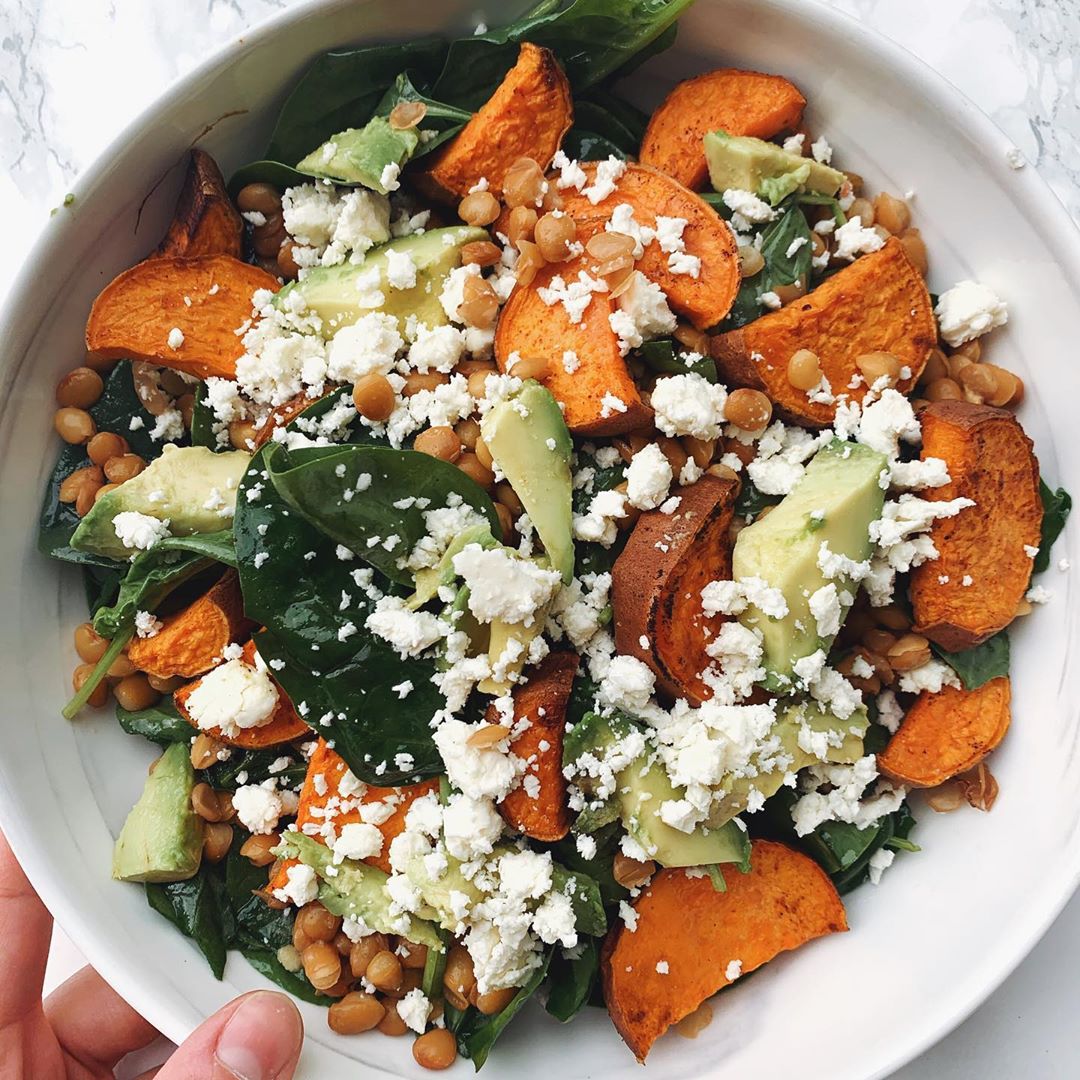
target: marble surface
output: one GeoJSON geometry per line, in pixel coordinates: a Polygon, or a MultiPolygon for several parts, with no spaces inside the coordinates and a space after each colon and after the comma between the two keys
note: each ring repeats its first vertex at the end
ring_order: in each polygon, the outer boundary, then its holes
{"type": "MultiPolygon", "coordinates": [[[[59,203],[76,175],[132,117],[211,50],[291,0],[201,0],[199,4],[154,0],[0,0],[0,203],[3,207],[6,258],[0,261],[0,297],[51,208],[59,203]]],[[[891,37],[948,78],[994,119],[1050,184],[1077,223],[1080,219],[1080,0],[829,0],[830,4],[891,37]]],[[[895,1076],[901,1080],[952,1080],[1023,1075],[1032,1080],[1080,1074],[1080,1043],[1073,1024],[1062,1021],[1080,1006],[1080,901],[1077,897],[1007,983],[957,1031],[895,1076]]],[[[47,977],[54,986],[81,963],[76,946],[58,932],[47,977]]]]}

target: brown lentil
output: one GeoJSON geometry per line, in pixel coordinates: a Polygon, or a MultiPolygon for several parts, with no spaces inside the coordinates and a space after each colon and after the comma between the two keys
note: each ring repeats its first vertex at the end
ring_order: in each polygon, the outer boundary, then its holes
{"type": "Polygon", "coordinates": [[[463,299],[458,309],[458,318],[467,325],[483,329],[489,328],[493,325],[498,314],[498,298],[491,283],[481,276],[470,276],[465,279],[463,289],[463,299]]]}
{"type": "Polygon", "coordinates": [[[373,957],[389,948],[389,943],[386,935],[379,933],[374,933],[361,938],[353,944],[349,954],[349,967],[354,978],[359,978],[365,975],[368,965],[373,957]]]}
{"type": "Polygon", "coordinates": [[[501,260],[501,250],[497,245],[489,241],[474,241],[461,246],[461,260],[463,265],[477,265],[484,267],[496,265],[501,260]]]}
{"type": "Polygon", "coordinates": [[[107,483],[98,488],[94,493],[94,502],[115,489],[121,485],[114,483],[107,483]]]}
{"type": "Polygon", "coordinates": [[[299,246],[291,240],[286,239],[279,248],[276,255],[276,263],[282,277],[286,279],[297,279],[301,268],[294,254],[299,246]]]}
{"type": "Polygon", "coordinates": [[[275,271],[277,267],[276,258],[281,245],[288,239],[281,212],[267,214],[265,224],[254,227],[251,235],[252,246],[256,254],[264,258],[273,259],[275,271]]]}
{"type": "Polygon", "coordinates": [[[519,497],[508,482],[502,481],[497,484],[495,488],[495,496],[498,502],[506,507],[516,519],[525,509],[519,497]]]}
{"type": "Polygon", "coordinates": [[[523,380],[532,379],[542,382],[550,373],[550,362],[546,357],[529,356],[519,358],[512,367],[508,369],[508,373],[523,380]]]}
{"type": "Polygon", "coordinates": [[[420,1036],[414,1041],[412,1050],[414,1058],[420,1066],[430,1070],[443,1070],[449,1068],[457,1058],[457,1046],[455,1034],[444,1028],[435,1028],[420,1036]]]}
{"type": "Polygon", "coordinates": [[[413,445],[414,450],[450,463],[455,463],[462,454],[462,446],[459,438],[452,427],[446,426],[434,426],[424,430],[415,437],[413,445]]]}
{"type": "Polygon", "coordinates": [[[809,349],[799,349],[789,358],[787,373],[789,383],[796,389],[806,392],[812,390],[820,384],[822,376],[822,371],[818,355],[809,349]]]}
{"type": "Polygon", "coordinates": [[[750,278],[759,273],[764,268],[764,258],[760,251],[752,245],[740,245],[738,249],[739,268],[742,278],[750,278]]]}
{"type": "Polygon", "coordinates": [[[103,466],[110,460],[128,453],[128,444],[124,438],[111,432],[100,432],[87,442],[87,454],[94,465],[103,466]]]}
{"type": "Polygon", "coordinates": [[[476,443],[480,436],[480,427],[477,421],[471,418],[467,418],[460,421],[455,425],[454,430],[465,449],[471,451],[475,449],[476,443]]]}
{"type": "Polygon", "coordinates": [[[656,864],[653,860],[642,861],[628,857],[621,852],[617,852],[614,857],[612,873],[616,881],[625,888],[631,889],[643,885],[656,872],[656,864]]]}
{"type": "Polygon", "coordinates": [[[228,428],[228,436],[230,444],[234,449],[249,450],[254,449],[258,435],[258,431],[252,421],[245,419],[230,421],[228,428]]]}
{"type": "Polygon", "coordinates": [[[258,182],[246,185],[236,195],[236,205],[241,212],[258,212],[267,216],[281,212],[281,198],[276,188],[267,183],[258,182]]]}
{"type": "Polygon", "coordinates": [[[546,190],[546,182],[540,165],[534,160],[528,157],[520,157],[511,164],[504,175],[503,184],[503,199],[510,208],[522,206],[537,206],[541,204],[546,190]]]}
{"type": "Polygon", "coordinates": [[[900,242],[909,260],[921,276],[925,277],[928,271],[928,255],[926,245],[921,236],[920,231],[916,228],[909,228],[900,237],[900,242]]]}
{"type": "Polygon", "coordinates": [[[119,705],[129,711],[139,711],[150,707],[160,700],[162,695],[152,687],[144,674],[136,673],[123,678],[114,686],[113,691],[119,705]]]}
{"type": "Polygon", "coordinates": [[[105,653],[109,645],[109,641],[97,633],[90,622],[85,622],[78,625],[74,632],[74,643],[76,651],[82,660],[89,664],[96,664],[105,653]]]}
{"type": "Polygon", "coordinates": [[[301,957],[305,974],[312,986],[318,990],[325,990],[336,985],[341,978],[342,966],[341,958],[332,945],[324,941],[316,941],[307,945],[301,952],[301,957]]]}
{"type": "Polygon", "coordinates": [[[380,1003],[385,1007],[385,1015],[377,1025],[377,1029],[383,1034],[390,1036],[397,1036],[404,1035],[409,1028],[401,1018],[397,1008],[397,1001],[384,1000],[380,1003]]]}
{"type": "MultiPolygon", "coordinates": [[[[95,688],[88,699],[87,704],[95,708],[99,708],[105,705],[109,696],[109,685],[103,679],[95,688]]],[[[87,680],[93,672],[95,665],[87,663],[75,668],[73,675],[73,687],[76,692],[80,691],[87,680]]]]}
{"type": "Polygon", "coordinates": [[[867,199],[860,197],[854,200],[846,213],[849,220],[855,217],[860,218],[860,223],[863,228],[867,228],[872,227],[875,223],[875,210],[873,205],[867,199]]]}
{"type": "Polygon", "coordinates": [[[227,855],[231,847],[234,831],[231,825],[223,823],[208,823],[205,827],[204,833],[203,852],[204,858],[211,863],[221,862],[227,855]]]}
{"type": "Polygon", "coordinates": [[[490,191],[477,191],[466,195],[460,202],[458,206],[458,217],[467,224],[473,226],[486,226],[494,222],[499,216],[501,209],[498,201],[490,191]]]}
{"type": "Polygon", "coordinates": [[[102,485],[89,479],[79,485],[74,504],[77,515],[83,518],[90,510],[95,502],[102,485]]]}
{"type": "Polygon", "coordinates": [[[396,130],[405,130],[417,126],[426,116],[428,109],[426,103],[419,101],[399,101],[389,113],[388,122],[390,127],[396,130]]]}
{"type": "Polygon", "coordinates": [[[746,431],[757,431],[768,424],[772,414],[772,403],[766,395],[754,389],[742,388],[733,391],[727,398],[724,408],[724,416],[729,422],[746,431]]]}
{"type": "Polygon", "coordinates": [[[494,472],[483,465],[477,453],[463,453],[456,462],[456,466],[483,488],[488,490],[494,483],[494,472]]]}
{"type": "Polygon", "coordinates": [[[55,392],[56,401],[59,406],[86,409],[95,404],[101,397],[104,387],[104,382],[100,374],[91,368],[83,366],[76,368],[63,377],[57,385],[55,392]]]}
{"type": "Polygon", "coordinates": [[[386,1013],[385,1007],[371,994],[355,991],[348,993],[329,1007],[327,1017],[329,1027],[339,1035],[352,1035],[372,1030],[382,1021],[386,1013]]]}
{"type": "Polygon", "coordinates": [[[900,377],[902,365],[899,359],[892,353],[881,351],[864,353],[856,358],[855,365],[866,381],[868,387],[874,387],[881,378],[887,378],[889,387],[894,385],[900,377]]]}
{"type": "Polygon", "coordinates": [[[570,251],[570,245],[576,241],[577,227],[573,218],[560,212],[545,213],[536,223],[534,237],[541,254],[547,262],[560,262],[568,258],[570,251]]]}
{"type": "Polygon", "coordinates": [[[441,386],[449,383],[449,375],[438,372],[430,372],[424,373],[412,372],[405,376],[405,382],[402,391],[403,396],[410,397],[424,390],[432,391],[441,386]]]}
{"type": "Polygon", "coordinates": [[[515,282],[522,287],[526,287],[531,284],[539,270],[545,265],[544,258],[537,245],[533,242],[522,238],[518,243],[519,257],[515,266],[515,282]]]}
{"type": "Polygon", "coordinates": [[[888,193],[882,192],[877,195],[873,202],[873,207],[875,222],[883,226],[892,234],[902,234],[911,225],[911,215],[910,210],[906,202],[888,193]]]}
{"type": "Polygon", "coordinates": [[[455,995],[458,1000],[467,1000],[476,987],[476,980],[472,958],[464,946],[456,941],[449,950],[443,976],[443,986],[448,995],[455,995]]]}
{"type": "Polygon", "coordinates": [[[899,639],[886,653],[886,657],[894,670],[898,672],[904,672],[912,670],[928,662],[931,657],[931,653],[927,639],[920,634],[908,633],[899,639]]]}
{"type": "Polygon", "coordinates": [[[342,918],[331,913],[320,903],[316,901],[306,905],[297,913],[296,921],[312,941],[332,941],[341,928],[342,918]]]}
{"type": "Polygon", "coordinates": [[[403,938],[400,942],[397,951],[404,970],[422,970],[426,965],[428,954],[428,949],[426,945],[418,944],[408,941],[403,938]]]}
{"type": "Polygon", "coordinates": [[[89,413],[80,408],[70,407],[64,407],[57,410],[54,417],[54,426],[57,433],[65,442],[73,445],[86,444],[97,433],[96,423],[89,413]]]}
{"type": "Polygon", "coordinates": [[[109,482],[118,484],[123,483],[137,475],[146,468],[146,462],[138,455],[131,453],[126,453],[109,459],[104,466],[105,475],[109,482]]]}
{"type": "Polygon", "coordinates": [[[221,820],[221,809],[216,791],[208,784],[203,781],[194,786],[191,796],[191,801],[193,809],[204,821],[217,822],[221,820]]]}
{"type": "Polygon", "coordinates": [[[920,378],[920,384],[928,384],[940,378],[948,377],[949,371],[946,357],[940,348],[934,348],[929,355],[920,378]]]}
{"type": "Polygon", "coordinates": [[[253,835],[246,840],[240,849],[240,854],[257,866],[268,866],[276,860],[271,849],[280,843],[280,836],[275,833],[253,835]]]}
{"type": "Polygon", "coordinates": [[[69,504],[75,502],[82,487],[87,484],[92,484],[95,488],[104,483],[104,472],[98,465],[91,465],[76,470],[69,474],[61,483],[58,494],[58,498],[61,503],[69,504]]]}
{"type": "Polygon", "coordinates": [[[715,440],[702,440],[692,436],[684,436],[681,441],[683,448],[694,461],[698,468],[705,469],[712,461],[716,445],[715,440]]]}
{"type": "Polygon", "coordinates": [[[126,654],[121,653],[114,661],[109,668],[107,674],[111,677],[122,678],[134,674],[136,670],[134,666],[128,658],[126,654]]]}
{"type": "Polygon", "coordinates": [[[503,989],[491,991],[476,996],[475,1006],[483,1015],[493,1015],[501,1012],[507,1006],[517,993],[517,988],[512,987],[503,989]]]}
{"type": "MultiPolygon", "coordinates": [[[[217,762],[222,751],[226,749],[226,744],[205,732],[199,732],[195,737],[191,745],[190,758],[193,767],[197,769],[206,769],[217,762]]],[[[153,687],[153,681],[148,680],[153,687]]]]}
{"type": "Polygon", "coordinates": [[[500,531],[504,543],[509,545],[512,541],[514,526],[514,520],[508,508],[503,503],[496,503],[495,508],[496,514],[499,520],[500,531]]]}
{"type": "Polygon", "coordinates": [[[806,282],[801,280],[790,284],[774,286],[773,291],[784,306],[805,295],[806,291],[806,282]]]}
{"type": "Polygon", "coordinates": [[[910,627],[911,621],[907,614],[899,607],[895,605],[888,606],[874,609],[874,615],[880,624],[893,631],[904,631],[910,627]]]}
{"type": "Polygon", "coordinates": [[[384,950],[375,954],[369,962],[365,974],[366,979],[379,990],[388,991],[398,989],[402,984],[403,970],[399,959],[392,951],[384,950]]]}
{"type": "Polygon", "coordinates": [[[925,398],[931,402],[946,400],[962,400],[963,392],[958,383],[950,378],[939,378],[925,387],[925,398]]]}
{"type": "Polygon", "coordinates": [[[520,250],[522,241],[533,241],[535,230],[539,217],[535,209],[525,206],[518,206],[511,210],[508,221],[507,236],[510,243],[520,250]]]}

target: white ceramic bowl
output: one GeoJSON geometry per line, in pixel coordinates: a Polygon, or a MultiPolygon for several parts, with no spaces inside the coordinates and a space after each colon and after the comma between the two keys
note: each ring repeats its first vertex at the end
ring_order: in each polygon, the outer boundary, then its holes
{"type": "MultiPolygon", "coordinates": [[[[70,630],[85,614],[79,580],[35,553],[33,530],[42,487],[58,448],[50,425],[56,379],[79,360],[84,319],[96,291],[156,243],[170,214],[185,149],[196,138],[229,170],[258,155],[284,94],[312,58],[333,46],[467,27],[473,0],[316,0],[247,33],[182,80],[123,133],[75,185],[75,203],[54,216],[27,263],[1,318],[0,489],[3,493],[0,682],[6,722],[0,745],[0,821],[43,898],[94,965],[137,1008],[176,1041],[237,993],[264,984],[242,959],[231,958],[224,983],[215,982],[194,947],[147,907],[141,890],[108,879],[111,843],[143,783],[151,747],[122,733],[108,714],[68,723],[59,716],[74,661],[70,630]]],[[[852,931],[776,961],[720,1003],[713,1025],[693,1043],[672,1036],[658,1044],[647,1066],[652,1077],[770,1078],[787,1075],[838,1080],[884,1076],[946,1033],[989,994],[1024,956],[1070,896],[1080,874],[1080,728],[1066,666],[1079,619],[1069,575],[1049,572],[1055,600],[1014,633],[1014,728],[993,761],[1002,792],[992,814],[922,815],[916,836],[923,853],[899,858],[879,888],[863,887],[848,903],[852,931]]],[[[829,135],[841,165],[864,174],[872,190],[914,191],[913,209],[931,249],[931,285],[939,290],[966,276],[979,277],[1009,299],[1010,325],[993,336],[993,358],[1020,373],[1028,387],[1022,417],[1050,481],[1080,493],[1080,453],[1071,448],[1080,373],[1072,357],[1080,318],[1080,242],[1062,208],[1031,168],[1009,169],[1006,139],[983,115],[917,60],[843,16],[798,0],[699,0],[684,19],[676,47],[648,65],[632,92],[648,103],[674,80],[722,63],[780,72],[807,92],[810,129],[829,135]]],[[[536,1008],[503,1038],[486,1068],[488,1077],[617,1077],[635,1068],[602,1011],[590,1010],[567,1033],[536,1008]]],[[[317,1009],[306,1009],[309,1037],[303,1076],[419,1075],[405,1040],[336,1038],[317,1009]]],[[[1054,552],[1080,563],[1073,528],[1054,552]]]]}

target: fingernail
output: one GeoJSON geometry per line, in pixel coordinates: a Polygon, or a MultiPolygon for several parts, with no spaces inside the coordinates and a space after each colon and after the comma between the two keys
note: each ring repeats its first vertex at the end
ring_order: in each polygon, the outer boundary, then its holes
{"type": "Polygon", "coordinates": [[[290,1077],[303,1040],[303,1026],[297,1009],[286,996],[275,992],[261,991],[247,996],[230,1018],[219,1036],[215,1052],[215,1080],[277,1080],[284,1076],[290,1077]]]}

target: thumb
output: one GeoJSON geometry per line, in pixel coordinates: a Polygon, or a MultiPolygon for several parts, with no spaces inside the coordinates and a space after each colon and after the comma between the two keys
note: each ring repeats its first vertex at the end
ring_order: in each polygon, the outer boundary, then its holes
{"type": "Polygon", "coordinates": [[[303,1042],[303,1025],[298,1010],[286,995],[268,991],[257,991],[237,999],[210,1017],[186,1039],[157,1074],[157,1080],[292,1080],[303,1042]]]}

